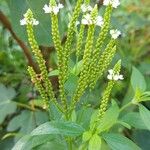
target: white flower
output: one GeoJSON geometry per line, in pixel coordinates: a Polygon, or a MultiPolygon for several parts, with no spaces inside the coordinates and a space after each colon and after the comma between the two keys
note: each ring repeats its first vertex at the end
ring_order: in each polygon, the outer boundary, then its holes
{"type": "Polygon", "coordinates": [[[103,3],[103,5],[107,6],[107,5],[111,4],[112,6],[112,7],[116,8],[120,5],[120,1],[118,0],[104,0],[103,3]]]}
{"type": "Polygon", "coordinates": [[[116,29],[117,30],[112,29],[114,30],[110,30],[110,33],[113,39],[117,39],[121,34],[121,32],[120,31],[116,29]]]}
{"type": "Polygon", "coordinates": [[[20,20],[20,25],[26,25],[27,23],[25,18],[24,18],[20,20]]]}
{"type": "Polygon", "coordinates": [[[81,4],[81,9],[83,13],[90,11],[92,11],[92,7],[89,5],[83,4],[82,6],[81,4]]]}
{"type": "Polygon", "coordinates": [[[46,4],[45,4],[43,8],[43,9],[45,12],[46,13],[51,13],[52,12],[52,8],[50,7],[46,4]]]}
{"type": "Polygon", "coordinates": [[[49,5],[49,7],[46,3],[43,8],[43,9],[45,12],[46,13],[52,13],[52,12],[56,15],[57,15],[60,9],[64,7],[63,5],[59,3],[58,5],[54,6],[49,5]]]}
{"type": "Polygon", "coordinates": [[[96,19],[96,24],[95,22],[96,25],[101,27],[104,23],[103,18],[100,16],[99,15],[96,19]]]}
{"type": "MultiPolygon", "coordinates": [[[[28,19],[24,18],[20,20],[20,25],[28,25],[26,24],[34,25],[38,25],[39,23],[40,22],[33,18],[30,20],[26,20],[28,19]]],[[[26,16],[25,14],[24,16],[26,16]]]]}
{"type": "Polygon", "coordinates": [[[115,80],[115,81],[119,80],[123,80],[123,78],[124,80],[123,75],[119,74],[114,74],[114,71],[111,69],[107,71],[110,73],[107,75],[107,78],[110,80],[115,80]]]}
{"type": "Polygon", "coordinates": [[[81,23],[85,25],[89,25],[93,24],[92,19],[90,14],[86,14],[85,16],[84,14],[83,20],[82,18],[81,23]]]}
{"type": "Polygon", "coordinates": [[[90,25],[94,24],[98,26],[102,26],[104,22],[103,23],[103,18],[101,16],[97,16],[97,18],[93,21],[90,14],[85,14],[87,15],[84,15],[83,19],[81,21],[82,24],[86,25],[90,25]]]}

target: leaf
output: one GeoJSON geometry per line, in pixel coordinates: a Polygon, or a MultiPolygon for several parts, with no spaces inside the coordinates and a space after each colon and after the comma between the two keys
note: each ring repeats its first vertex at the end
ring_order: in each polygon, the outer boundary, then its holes
{"type": "Polygon", "coordinates": [[[51,71],[50,71],[48,75],[49,77],[54,76],[58,76],[59,75],[59,71],[57,70],[53,70],[51,71]]]}
{"type": "Polygon", "coordinates": [[[96,134],[94,134],[90,140],[89,143],[88,150],[100,150],[101,148],[101,138],[96,134]]]}
{"type": "Polygon", "coordinates": [[[9,123],[7,129],[7,131],[12,131],[16,130],[20,128],[19,132],[22,134],[26,134],[31,132],[36,126],[41,124],[47,121],[48,119],[47,114],[43,112],[37,111],[38,112],[33,112],[26,110],[24,111],[22,111],[21,114],[20,114],[12,119],[9,123]]]}
{"type": "Polygon", "coordinates": [[[14,112],[15,112],[16,108],[16,104],[12,101],[11,100],[15,97],[16,93],[14,89],[12,88],[7,88],[2,84],[0,84],[0,124],[3,122],[6,116],[14,112]]]}
{"type": "Polygon", "coordinates": [[[129,129],[131,129],[131,126],[127,123],[119,120],[118,122],[117,120],[117,123],[129,129]]]}
{"type": "Polygon", "coordinates": [[[146,82],[143,75],[141,73],[137,68],[133,67],[132,69],[131,82],[132,87],[134,90],[135,91],[138,89],[140,89],[143,93],[146,89],[146,82]]]}
{"type": "Polygon", "coordinates": [[[138,129],[147,129],[147,128],[143,122],[141,118],[139,113],[137,112],[131,112],[129,113],[128,113],[121,118],[121,122],[122,121],[132,126],[133,127],[137,128],[138,129]]]}
{"type": "Polygon", "coordinates": [[[150,112],[147,108],[142,105],[139,105],[139,107],[140,115],[144,123],[148,130],[149,129],[150,131],[150,112]]]}
{"type": "Polygon", "coordinates": [[[79,75],[80,71],[81,72],[83,61],[82,60],[80,61],[76,64],[75,65],[73,69],[72,68],[71,73],[75,74],[76,76],[79,75]]]}
{"type": "Polygon", "coordinates": [[[33,148],[45,143],[48,142],[52,141],[54,138],[52,135],[48,135],[34,136],[27,135],[23,137],[15,144],[15,145],[12,150],[32,150],[33,148]]]}
{"type": "MultiPolygon", "coordinates": [[[[7,0],[11,17],[11,22],[13,29],[15,32],[22,40],[27,42],[27,36],[26,31],[24,26],[20,26],[20,19],[24,18],[23,17],[23,14],[26,13],[27,9],[29,9],[30,8],[33,12],[35,18],[40,22],[38,26],[34,27],[36,37],[39,45],[50,46],[48,45],[52,44],[52,35],[50,34],[51,30],[51,21],[50,16],[49,14],[45,14],[43,8],[46,3],[48,4],[50,2],[47,0],[42,1],[40,0],[12,0],[7,0]],[[35,4],[36,2],[36,6],[35,4]]],[[[60,13],[59,14],[60,17],[59,22],[61,26],[60,30],[61,34],[61,35],[67,30],[66,26],[67,27],[66,21],[67,21],[66,13],[68,13],[68,9],[62,9],[60,13]],[[62,13],[63,12],[65,13],[62,13]]]]}
{"type": "Polygon", "coordinates": [[[112,127],[117,121],[119,114],[119,106],[118,108],[117,104],[113,105],[106,111],[106,112],[104,116],[100,121],[99,125],[97,129],[99,133],[103,131],[105,131],[112,127]]]}
{"type": "Polygon", "coordinates": [[[69,136],[73,137],[81,135],[84,131],[84,129],[79,125],[75,123],[71,122],[55,121],[51,121],[53,122],[47,122],[41,125],[32,131],[30,134],[23,137],[16,143],[12,150],[26,150],[26,147],[33,137],[36,137],[37,139],[43,136],[44,138],[44,136],[53,135],[60,135],[69,136]]]}
{"type": "Polygon", "coordinates": [[[139,147],[133,142],[127,138],[121,135],[112,133],[106,133],[101,137],[103,137],[109,146],[112,150],[141,150],[141,148],[139,147]]]}
{"type": "Polygon", "coordinates": [[[75,90],[76,90],[78,78],[76,75],[72,74],[70,74],[67,81],[66,81],[65,85],[65,89],[68,93],[69,96],[72,96],[73,95],[75,90]]]}
{"type": "Polygon", "coordinates": [[[55,121],[51,121],[53,122],[47,122],[41,125],[32,131],[31,134],[32,136],[35,135],[53,134],[57,134],[69,136],[77,136],[81,135],[84,131],[84,129],[79,125],[75,123],[71,122],[55,121]]]}

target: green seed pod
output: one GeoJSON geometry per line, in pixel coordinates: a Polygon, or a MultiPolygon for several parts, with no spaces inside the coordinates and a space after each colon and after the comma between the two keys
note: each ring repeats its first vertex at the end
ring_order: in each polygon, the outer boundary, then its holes
{"type": "Polygon", "coordinates": [[[101,76],[102,78],[102,76],[104,72],[107,68],[111,62],[113,58],[113,55],[114,57],[116,51],[115,40],[113,39],[112,38],[104,51],[101,55],[97,63],[97,66],[95,66],[95,70],[92,75],[92,79],[90,85],[88,86],[92,89],[94,88],[97,81],[101,76]]]}
{"type": "Polygon", "coordinates": [[[41,81],[37,78],[37,74],[35,72],[32,67],[28,66],[28,71],[31,77],[31,81],[34,83],[36,88],[39,92],[41,96],[44,101],[44,105],[43,108],[45,108],[47,110],[49,107],[49,102],[47,93],[45,93],[45,91],[42,85],[41,86],[41,81]]]}
{"type": "MultiPolygon", "coordinates": [[[[55,47],[57,54],[58,63],[59,77],[58,75],[59,81],[59,89],[61,101],[63,106],[63,110],[66,111],[67,111],[68,107],[67,109],[67,102],[65,92],[64,85],[65,79],[64,68],[65,70],[64,65],[65,64],[62,64],[64,56],[63,49],[62,45],[61,47],[61,42],[60,37],[58,25],[58,19],[57,15],[56,15],[52,13],[51,14],[52,30],[52,36],[55,47]]],[[[56,0],[51,1],[53,0],[51,0],[50,3],[53,6],[57,5],[56,4],[56,2],[53,2],[56,0]]]]}
{"type": "MultiPolygon", "coordinates": [[[[72,100],[71,106],[71,110],[73,110],[74,109],[76,104],[79,100],[80,98],[83,94],[85,90],[88,85],[89,71],[89,67],[91,59],[91,55],[93,42],[94,36],[95,24],[93,23],[94,24],[89,25],[88,33],[85,47],[83,59],[83,64],[82,69],[80,75],[80,77],[78,81],[78,85],[75,93],[72,100]]],[[[93,22],[95,21],[95,17],[96,19],[98,12],[97,7],[96,5],[91,13],[91,18],[93,22]]]]}
{"type": "Polygon", "coordinates": [[[68,72],[68,66],[69,58],[71,47],[71,45],[73,40],[74,30],[75,25],[76,27],[76,22],[79,16],[81,9],[82,0],[78,0],[76,6],[74,10],[74,13],[73,13],[69,28],[67,34],[67,38],[64,49],[64,58],[62,63],[63,63],[65,68],[64,71],[65,77],[67,80],[68,72]]]}
{"type": "Polygon", "coordinates": [[[99,60],[100,51],[104,43],[104,39],[105,40],[109,29],[110,23],[111,14],[112,10],[112,6],[109,5],[106,9],[104,16],[104,23],[102,27],[101,32],[99,34],[98,38],[96,42],[96,46],[93,50],[92,56],[92,60],[90,66],[90,71],[91,77],[90,75],[90,80],[92,83],[94,78],[95,78],[94,76],[96,72],[96,69],[98,65],[97,64],[97,60],[99,60]]]}
{"type": "Polygon", "coordinates": [[[25,15],[26,21],[27,19],[27,27],[26,25],[27,32],[29,43],[31,47],[33,54],[34,52],[35,58],[39,66],[41,72],[41,76],[43,80],[43,85],[45,89],[47,94],[50,98],[52,102],[58,106],[53,90],[52,85],[48,77],[48,73],[47,69],[45,65],[45,60],[44,60],[41,52],[38,45],[37,40],[36,42],[33,30],[33,24],[29,23],[28,22],[29,22],[34,19],[33,16],[33,14],[31,10],[29,8],[27,12],[25,15]]]}
{"type": "MultiPolygon", "coordinates": [[[[110,98],[110,95],[112,91],[112,89],[116,81],[114,80],[110,80],[108,83],[108,84],[104,92],[101,102],[99,112],[98,119],[101,119],[105,113],[105,112],[107,109],[108,102],[110,98]]],[[[114,73],[115,74],[119,74],[120,73],[121,65],[121,60],[119,60],[114,67],[113,71],[114,73]]]]}

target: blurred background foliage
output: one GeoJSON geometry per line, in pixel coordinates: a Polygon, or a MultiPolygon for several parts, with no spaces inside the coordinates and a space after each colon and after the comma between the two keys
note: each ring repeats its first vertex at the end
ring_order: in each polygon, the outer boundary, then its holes
{"type": "MultiPolygon", "coordinates": [[[[28,74],[26,70],[28,64],[33,65],[26,53],[26,49],[29,50],[25,28],[20,25],[19,21],[28,8],[31,8],[36,18],[40,21],[40,25],[35,28],[37,40],[44,56],[47,61],[47,66],[50,71],[56,69],[56,55],[52,40],[50,31],[51,29],[49,15],[44,14],[42,9],[45,3],[48,3],[48,0],[0,0],[0,74],[0,150],[10,150],[18,138],[25,134],[30,132],[37,126],[46,121],[49,118],[42,108],[41,100],[38,94],[35,90],[31,82],[28,74]],[[24,43],[26,46],[21,49],[24,43]],[[9,21],[9,25],[7,21],[9,21]]],[[[112,95],[113,99],[115,97],[119,104],[122,105],[130,101],[134,93],[130,83],[130,79],[132,71],[132,67],[135,66],[143,75],[147,85],[147,90],[150,90],[150,0],[121,0],[121,6],[117,9],[113,11],[112,22],[112,28],[119,28],[122,32],[122,36],[118,41],[118,51],[112,63],[113,65],[117,59],[121,58],[123,63],[122,72],[125,76],[125,80],[115,86],[112,95]]],[[[62,42],[63,43],[66,37],[67,28],[75,2],[75,0],[59,0],[65,5],[65,9],[62,10],[60,14],[59,20],[62,42]]],[[[103,88],[101,83],[105,83],[105,77],[96,87],[92,94],[87,93],[81,98],[87,111],[84,115],[86,119],[86,114],[91,114],[91,107],[98,107],[100,94],[103,88]],[[89,103],[92,105],[85,105],[89,103]]],[[[133,130],[131,131],[125,131],[126,136],[134,140],[144,150],[149,150],[150,140],[150,132],[143,130],[133,130]]],[[[75,88],[77,80],[76,76],[70,75],[65,87],[68,92],[75,88]]],[[[57,71],[50,74],[53,84],[57,93],[57,71]]],[[[100,9],[99,13],[102,14],[104,9],[102,5],[102,0],[98,1],[92,1],[93,5],[97,2],[100,9]]],[[[145,106],[150,109],[149,103],[144,103],[145,106]]],[[[73,59],[69,66],[74,66],[73,59]]],[[[87,124],[88,120],[84,119],[84,123],[87,124]]],[[[70,91],[69,96],[73,95],[70,91]]]]}

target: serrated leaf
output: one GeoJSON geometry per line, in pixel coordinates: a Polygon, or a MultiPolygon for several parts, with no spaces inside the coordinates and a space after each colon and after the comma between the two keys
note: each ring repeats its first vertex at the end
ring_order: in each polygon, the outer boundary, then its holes
{"type": "Polygon", "coordinates": [[[131,82],[132,87],[134,90],[135,92],[137,89],[141,89],[139,90],[143,92],[146,90],[146,82],[143,75],[141,73],[137,68],[133,67],[132,69],[131,82]]]}
{"type": "Polygon", "coordinates": [[[106,133],[101,137],[103,137],[109,146],[112,150],[142,150],[141,148],[137,146],[134,142],[123,136],[119,134],[110,133],[106,133]]]}
{"type": "Polygon", "coordinates": [[[140,115],[144,123],[148,130],[149,129],[150,131],[150,112],[147,108],[142,105],[139,105],[139,107],[140,115]]]}
{"type": "Polygon", "coordinates": [[[14,89],[12,88],[7,88],[2,84],[0,84],[0,124],[1,124],[7,115],[12,113],[15,112],[16,108],[16,104],[12,101],[11,100],[15,97],[16,93],[14,89]]]}
{"type": "Polygon", "coordinates": [[[121,118],[121,121],[125,122],[133,127],[137,128],[138,129],[147,129],[147,128],[143,122],[141,118],[139,113],[137,112],[132,112],[128,113],[121,118]]]}

